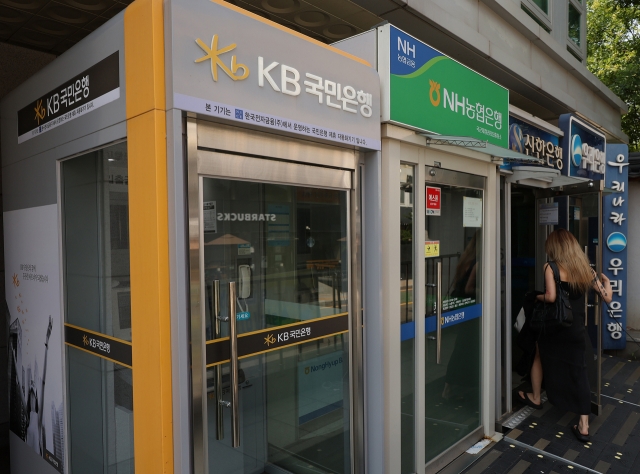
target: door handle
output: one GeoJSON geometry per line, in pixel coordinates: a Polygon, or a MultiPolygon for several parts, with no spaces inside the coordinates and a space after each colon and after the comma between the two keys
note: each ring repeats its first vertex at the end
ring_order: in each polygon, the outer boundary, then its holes
{"type": "Polygon", "coordinates": [[[236,448],[240,446],[239,417],[239,399],[238,376],[238,349],[236,311],[236,282],[229,282],[229,312],[230,334],[230,381],[231,385],[230,389],[231,395],[232,432],[232,447],[236,448]]]}
{"type": "Polygon", "coordinates": [[[437,265],[437,303],[436,314],[437,322],[436,357],[436,364],[441,364],[441,349],[442,341],[441,337],[442,327],[441,321],[442,311],[442,262],[438,260],[437,265]]]}
{"type": "MultiPolygon", "coordinates": [[[[588,303],[588,291],[585,291],[585,319],[585,327],[588,326],[588,309],[590,306],[588,303]]],[[[587,261],[588,259],[588,246],[584,246],[584,252],[587,257],[587,261]]]]}
{"type": "MultiPolygon", "coordinates": [[[[224,415],[223,408],[227,406],[227,402],[223,401],[222,378],[222,366],[217,364],[214,368],[214,376],[216,396],[216,417],[217,421],[216,426],[216,439],[220,440],[224,439],[224,415]]],[[[220,316],[220,280],[213,280],[211,287],[212,295],[211,299],[212,305],[211,309],[213,328],[213,336],[215,340],[221,336],[221,324],[222,320],[220,316]]]]}

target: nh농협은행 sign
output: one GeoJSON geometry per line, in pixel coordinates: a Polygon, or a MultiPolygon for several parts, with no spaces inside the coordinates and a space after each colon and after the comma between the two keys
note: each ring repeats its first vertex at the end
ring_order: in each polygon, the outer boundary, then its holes
{"type": "Polygon", "coordinates": [[[379,71],[383,79],[383,121],[390,121],[442,135],[473,137],[504,148],[508,148],[508,114],[509,94],[508,90],[391,25],[379,27],[379,45],[387,42],[387,47],[379,47],[379,71]]]}
{"type": "Polygon", "coordinates": [[[119,52],[115,52],[86,70],[53,89],[27,106],[18,111],[18,143],[22,143],[65,123],[81,116],[119,98],[120,94],[119,81],[119,52]]]}

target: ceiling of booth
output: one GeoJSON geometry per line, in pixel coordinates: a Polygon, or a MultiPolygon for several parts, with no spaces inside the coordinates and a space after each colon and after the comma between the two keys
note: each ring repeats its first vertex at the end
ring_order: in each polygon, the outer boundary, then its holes
{"type": "Polygon", "coordinates": [[[347,0],[226,0],[228,2],[325,43],[335,42],[368,30],[375,25],[383,21],[380,17],[347,0]]]}
{"type": "Polygon", "coordinates": [[[65,51],[125,8],[132,0],[0,0],[0,40],[9,43],[58,55],[65,51]]]}
{"type": "MultiPolygon", "coordinates": [[[[62,53],[128,6],[134,0],[0,0],[0,41],[58,55],[62,53]]],[[[326,43],[334,42],[364,31],[381,22],[381,18],[348,0],[226,0],[231,3],[326,43]]]]}

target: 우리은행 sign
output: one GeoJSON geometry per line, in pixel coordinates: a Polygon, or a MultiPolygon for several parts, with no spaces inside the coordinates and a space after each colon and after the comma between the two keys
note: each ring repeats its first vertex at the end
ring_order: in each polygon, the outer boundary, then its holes
{"type": "Polygon", "coordinates": [[[383,87],[382,104],[382,120],[393,122],[437,134],[470,137],[482,140],[504,148],[508,148],[508,117],[509,91],[501,86],[391,25],[385,25],[378,28],[378,67],[383,87]]]}
{"type": "Polygon", "coordinates": [[[562,144],[564,152],[564,170],[563,174],[593,180],[604,180],[606,165],[606,137],[586,122],[571,114],[564,114],[559,117],[559,126],[564,133],[562,144]]]}
{"type": "Polygon", "coordinates": [[[627,257],[628,215],[628,146],[619,144],[608,144],[606,158],[606,172],[605,185],[615,192],[603,196],[603,239],[605,244],[603,248],[603,271],[611,281],[613,296],[611,303],[607,306],[603,305],[602,309],[603,319],[602,331],[604,349],[624,349],[626,345],[626,339],[624,329],[626,325],[627,295],[628,287],[627,283],[628,261],[627,257]]]}

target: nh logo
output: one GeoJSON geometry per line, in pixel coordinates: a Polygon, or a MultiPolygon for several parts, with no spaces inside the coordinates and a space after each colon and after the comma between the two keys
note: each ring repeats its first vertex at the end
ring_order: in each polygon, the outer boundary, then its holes
{"type": "Polygon", "coordinates": [[[398,51],[402,50],[402,52],[406,55],[412,55],[415,60],[415,45],[410,45],[409,41],[407,40],[402,40],[399,36],[398,38],[398,51]]]}

